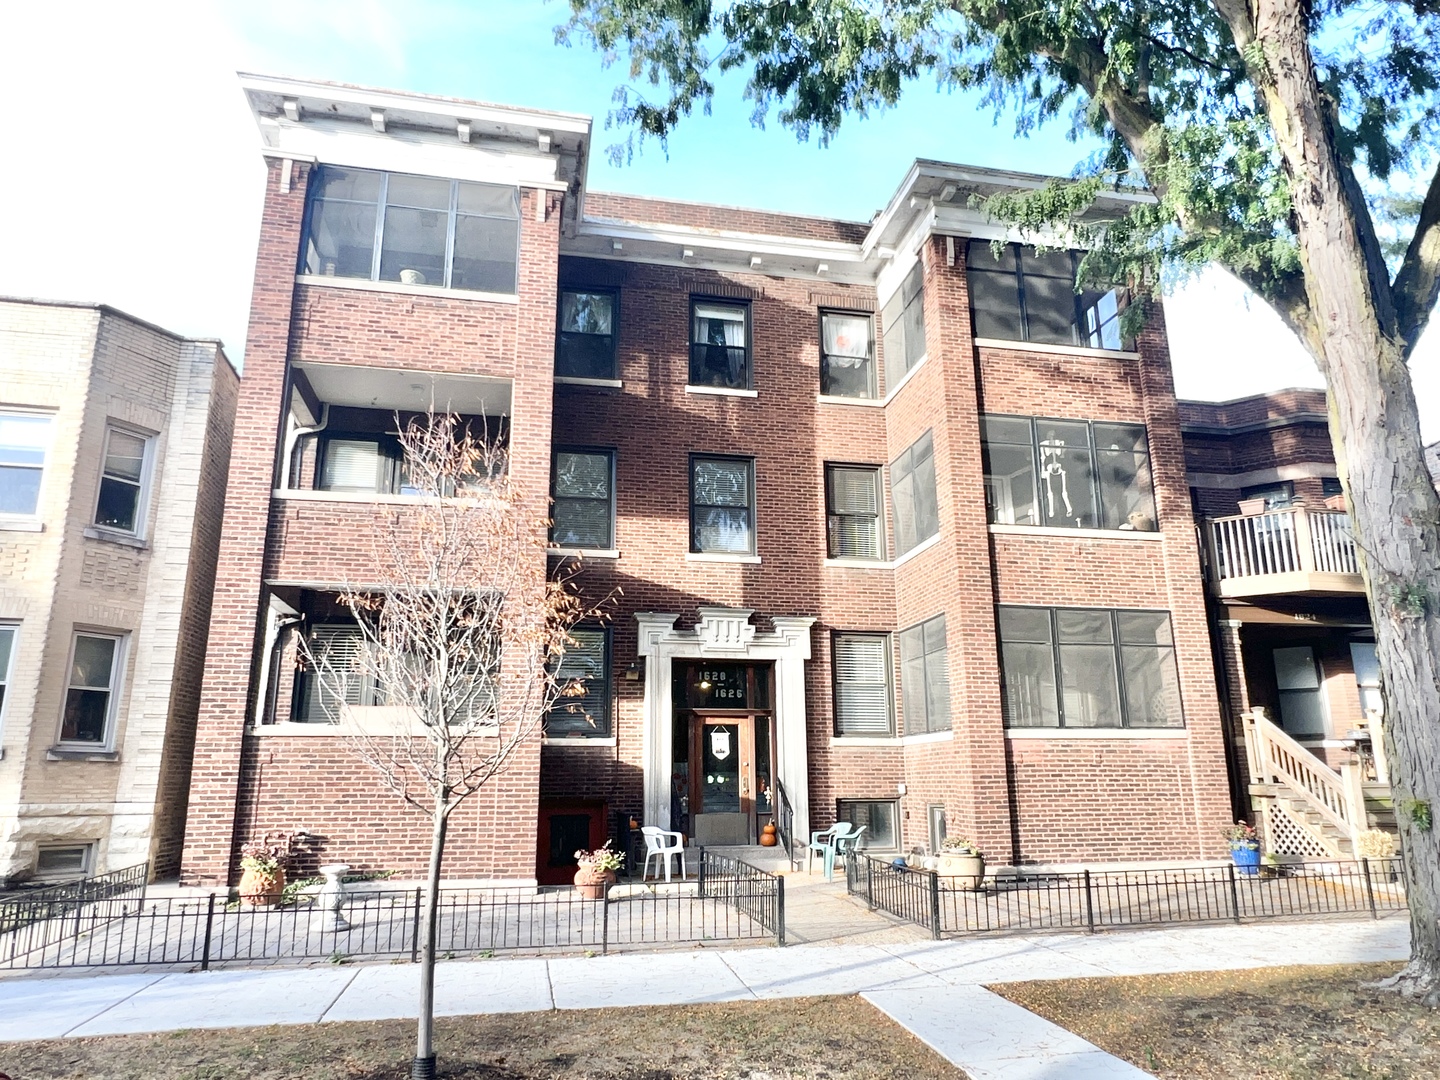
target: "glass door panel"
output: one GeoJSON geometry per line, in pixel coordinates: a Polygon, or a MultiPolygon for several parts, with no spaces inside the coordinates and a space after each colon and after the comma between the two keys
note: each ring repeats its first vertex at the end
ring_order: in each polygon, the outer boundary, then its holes
{"type": "Polygon", "coordinates": [[[702,730],[701,767],[701,800],[704,813],[741,813],[741,723],[706,723],[702,730]]]}

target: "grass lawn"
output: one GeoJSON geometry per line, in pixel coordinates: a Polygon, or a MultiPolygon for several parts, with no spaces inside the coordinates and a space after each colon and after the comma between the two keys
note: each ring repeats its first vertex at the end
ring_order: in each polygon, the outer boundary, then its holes
{"type": "Polygon", "coordinates": [[[1430,1080],[1440,1075],[1440,1012],[1364,986],[1399,970],[1399,963],[1315,967],[1303,966],[1159,976],[1080,979],[1004,984],[991,989],[1165,1080],[1252,1080],[1430,1080]]]}
{"type": "MultiPolygon", "coordinates": [[[[455,1080],[785,1080],[965,1080],[964,1075],[860,998],[814,998],[777,1001],[459,1017],[437,1019],[437,1050],[441,1077],[455,1080]]],[[[410,1020],[200,1031],[0,1044],[0,1070],[16,1080],[182,1080],[401,1080],[409,1075],[415,1024],[410,1020]]]]}

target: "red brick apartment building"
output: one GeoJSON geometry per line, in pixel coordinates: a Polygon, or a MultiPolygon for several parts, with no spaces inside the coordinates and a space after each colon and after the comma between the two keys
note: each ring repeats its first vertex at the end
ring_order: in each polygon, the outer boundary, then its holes
{"type": "Polygon", "coordinates": [[[1277,854],[1324,858],[1352,854],[1353,832],[1372,826],[1394,831],[1394,818],[1380,728],[1383,710],[1373,631],[1330,439],[1325,393],[1318,390],[1294,389],[1218,403],[1180,402],[1180,420],[1206,569],[1219,678],[1230,719],[1230,759],[1237,814],[1254,815],[1265,833],[1266,849],[1277,854]],[[1333,792],[1332,799],[1304,799],[1284,763],[1297,760],[1312,772],[1300,787],[1333,792]]]}
{"type": "MultiPolygon", "coordinates": [[[[393,435],[396,415],[438,400],[459,414],[507,419],[513,472],[553,516],[551,566],[582,555],[581,586],[593,597],[624,589],[610,623],[582,630],[565,671],[588,678],[588,719],[565,712],[451,828],[449,874],[470,880],[568,881],[570,853],[638,817],[712,844],[753,842],[767,820],[792,820],[796,837],[844,818],[865,824],[872,850],[933,847],[945,833],[974,838],[994,865],[1219,857],[1231,805],[1194,521],[1162,312],[1156,305],[1137,341],[1122,340],[1117,291],[1074,292],[1072,254],[1021,248],[978,212],[970,197],[1037,185],[1042,177],[928,161],[909,165],[888,205],[868,224],[588,191],[589,117],[248,75],[242,81],[263,136],[267,187],[188,822],[185,880],[221,884],[234,874],[237,844],[268,829],[301,828],[322,838],[322,857],[365,869],[422,870],[429,831],[347,754],[293,658],[296,634],[343,636],[334,596],[364,576],[375,504],[406,502],[393,435]]],[[[347,709],[380,706],[358,693],[347,709]]]]}

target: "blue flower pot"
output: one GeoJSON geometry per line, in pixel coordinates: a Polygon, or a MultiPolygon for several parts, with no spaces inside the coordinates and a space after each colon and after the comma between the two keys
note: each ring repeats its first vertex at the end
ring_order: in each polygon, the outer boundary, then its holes
{"type": "Polygon", "coordinates": [[[1243,847],[1232,847],[1231,851],[1234,864],[1242,874],[1251,875],[1256,875],[1261,861],[1261,854],[1258,847],[1243,847]]]}

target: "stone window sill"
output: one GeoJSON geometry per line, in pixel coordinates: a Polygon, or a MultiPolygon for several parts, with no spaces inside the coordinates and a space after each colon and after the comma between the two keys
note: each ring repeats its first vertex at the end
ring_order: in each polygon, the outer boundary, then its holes
{"type": "Polygon", "coordinates": [[[1125,359],[1140,359],[1140,352],[1128,350],[1114,350],[1085,347],[1047,344],[1022,341],[976,337],[973,342],[976,347],[1087,357],[1125,359]]]}
{"type": "Polygon", "coordinates": [[[148,550],[150,545],[145,540],[130,534],[121,533],[95,526],[88,526],[83,529],[83,535],[87,538],[134,548],[140,550],[148,550]]]}
{"type": "Polygon", "coordinates": [[[577,749],[600,748],[614,748],[617,744],[616,736],[601,736],[545,737],[542,741],[542,746],[550,748],[566,748],[577,749]]]}
{"type": "Polygon", "coordinates": [[[47,748],[46,757],[48,761],[73,761],[110,762],[119,761],[119,751],[75,746],[59,745],[47,748]]]}
{"type": "Polygon", "coordinates": [[[1183,739],[1188,737],[1187,729],[1182,727],[1170,728],[1018,728],[1006,729],[1005,737],[1012,740],[1046,740],[1101,739],[1183,739]]]}
{"type": "Polygon", "coordinates": [[[715,553],[693,553],[686,554],[686,560],[690,562],[705,563],[740,564],[758,565],[762,561],[760,556],[756,555],[723,554],[715,553]]]}
{"type": "Polygon", "coordinates": [[[359,278],[344,278],[321,275],[298,274],[295,279],[297,284],[303,285],[377,292],[395,293],[418,297],[445,298],[514,305],[519,304],[518,295],[507,293],[496,293],[445,288],[440,286],[408,285],[399,282],[377,281],[359,278]]]}
{"type": "Polygon", "coordinates": [[[37,519],[22,517],[8,517],[0,516],[0,531],[33,532],[38,533],[44,531],[44,524],[37,519]]]}
{"type": "Polygon", "coordinates": [[[1088,539],[1162,542],[1165,534],[1158,530],[1147,531],[1124,529],[1091,529],[1022,525],[992,524],[988,526],[990,534],[1001,535],[1034,536],[1053,538],[1088,539]]]}
{"type": "Polygon", "coordinates": [[[701,386],[687,384],[684,389],[689,394],[724,396],[750,398],[758,398],[758,392],[752,389],[735,389],[723,387],[701,386]]]}
{"type": "Polygon", "coordinates": [[[618,379],[591,378],[585,377],[561,376],[557,375],[553,381],[557,385],[585,387],[623,389],[622,380],[618,379]]]}
{"type": "Polygon", "coordinates": [[[586,548],[552,547],[549,551],[549,555],[554,558],[568,558],[577,557],[582,559],[601,559],[616,560],[621,557],[621,552],[617,549],[592,549],[586,548]]]}

